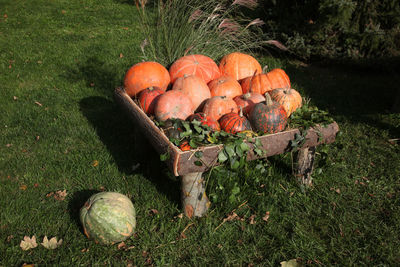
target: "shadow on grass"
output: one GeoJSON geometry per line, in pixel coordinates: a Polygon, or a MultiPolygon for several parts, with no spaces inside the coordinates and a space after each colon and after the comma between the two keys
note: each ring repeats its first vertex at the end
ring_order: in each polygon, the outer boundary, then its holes
{"type": "Polygon", "coordinates": [[[342,65],[338,63],[326,64],[313,64],[307,67],[301,67],[290,65],[286,68],[288,73],[296,87],[302,89],[302,93],[311,98],[313,104],[322,109],[329,111],[338,121],[345,120],[350,122],[367,124],[381,130],[388,130],[390,136],[397,137],[400,135],[400,128],[395,125],[385,122],[378,115],[387,115],[393,113],[391,110],[395,102],[396,96],[400,93],[398,87],[400,80],[398,73],[395,69],[392,69],[382,63],[382,69],[378,71],[375,67],[368,65],[349,63],[342,65]]]}
{"type": "Polygon", "coordinates": [[[179,203],[179,198],[180,194],[179,187],[179,181],[172,179],[168,176],[169,172],[163,162],[160,161],[158,154],[144,137],[140,131],[129,118],[115,103],[103,97],[88,97],[80,100],[80,110],[94,128],[101,141],[105,145],[115,161],[118,167],[119,171],[128,175],[138,174],[142,175],[152,182],[156,186],[158,191],[166,195],[169,200],[179,203]]]}
{"type": "Polygon", "coordinates": [[[69,213],[71,220],[72,221],[77,224],[81,232],[83,233],[83,229],[80,220],[80,210],[88,199],[94,194],[98,193],[101,191],[93,190],[81,190],[83,191],[78,191],[74,193],[71,200],[69,201],[68,206],[69,213]]]}
{"type": "Polygon", "coordinates": [[[95,56],[90,56],[86,61],[79,64],[76,69],[67,70],[65,78],[75,82],[84,81],[88,87],[94,85],[94,89],[100,92],[102,96],[92,96],[81,99],[79,104],[81,113],[85,116],[96,132],[101,141],[105,145],[112,156],[120,172],[129,175],[137,174],[142,175],[149,180],[156,186],[158,191],[166,195],[169,200],[179,202],[180,193],[178,180],[171,179],[172,175],[160,159],[158,154],[144,137],[127,115],[111,100],[116,84],[120,83],[121,79],[115,66],[107,64],[95,56]]]}

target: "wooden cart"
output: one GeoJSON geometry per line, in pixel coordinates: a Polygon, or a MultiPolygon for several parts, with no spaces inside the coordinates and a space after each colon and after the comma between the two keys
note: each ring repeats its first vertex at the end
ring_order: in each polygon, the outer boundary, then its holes
{"type": "MultiPolygon", "coordinates": [[[[123,87],[119,87],[115,89],[114,95],[116,102],[127,112],[134,122],[153,146],[159,154],[169,153],[169,157],[165,162],[174,175],[181,177],[182,205],[184,209],[184,214],[189,217],[196,216],[200,217],[205,214],[209,206],[209,202],[205,192],[205,185],[201,175],[217,163],[218,154],[224,146],[220,145],[205,146],[200,148],[203,153],[201,160],[203,164],[199,166],[194,163],[198,160],[193,154],[198,150],[182,151],[167,139],[168,138],[130,97],[126,93],[123,87]]],[[[296,171],[295,175],[299,182],[308,186],[311,184],[311,175],[313,168],[315,153],[315,147],[320,144],[326,144],[334,142],[339,128],[336,122],[323,127],[317,126],[307,131],[306,139],[304,143],[297,153],[296,160],[296,171]]],[[[267,157],[287,152],[291,140],[294,140],[296,134],[300,134],[299,129],[292,129],[282,132],[256,137],[261,142],[263,149],[267,152],[262,157],[267,157]]],[[[248,160],[253,160],[259,158],[251,149],[247,157],[248,160]]]]}

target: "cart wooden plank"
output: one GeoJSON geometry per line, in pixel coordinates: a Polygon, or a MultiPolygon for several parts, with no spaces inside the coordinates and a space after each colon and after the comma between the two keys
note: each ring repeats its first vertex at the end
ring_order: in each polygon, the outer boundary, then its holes
{"type": "MultiPolygon", "coordinates": [[[[223,149],[223,145],[216,145],[206,146],[188,151],[182,151],[172,143],[170,142],[168,138],[131,98],[126,93],[123,87],[119,87],[115,89],[114,94],[116,102],[127,112],[134,122],[156,150],[160,154],[169,153],[169,159],[165,162],[175,176],[180,176],[198,172],[205,172],[213,166],[217,164],[218,153],[223,149]],[[203,166],[197,166],[194,162],[200,160],[193,155],[199,149],[204,153],[201,159],[203,166]]],[[[267,157],[287,152],[290,141],[295,139],[295,135],[300,133],[299,129],[291,129],[282,132],[256,137],[261,142],[262,146],[266,153],[263,157],[267,157]]],[[[328,144],[334,142],[339,128],[336,121],[326,126],[317,126],[308,130],[305,143],[303,144],[302,148],[314,147],[321,144],[328,144]]],[[[253,160],[259,158],[251,149],[248,155],[248,160],[253,160]]]]}

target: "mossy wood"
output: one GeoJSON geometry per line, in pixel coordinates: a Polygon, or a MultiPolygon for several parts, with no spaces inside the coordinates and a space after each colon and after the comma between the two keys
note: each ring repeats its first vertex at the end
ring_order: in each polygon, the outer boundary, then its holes
{"type": "MultiPolygon", "coordinates": [[[[195,150],[183,151],[170,142],[168,138],[157,126],[125,92],[124,88],[120,87],[115,89],[115,99],[126,112],[130,115],[134,122],[139,128],[156,150],[160,154],[168,153],[168,158],[166,164],[176,177],[197,172],[205,172],[213,166],[218,164],[217,160],[218,154],[223,147],[223,145],[204,146],[195,150]],[[201,159],[202,165],[198,166],[195,162],[200,160],[193,154],[199,150],[203,152],[201,159]]],[[[287,152],[291,141],[295,139],[295,135],[301,132],[297,129],[289,129],[282,132],[256,137],[261,142],[262,146],[266,153],[262,157],[267,157],[287,152]]],[[[315,147],[320,144],[326,144],[334,142],[339,128],[336,122],[323,127],[317,126],[308,130],[305,142],[301,148],[315,147]]],[[[248,154],[248,160],[253,160],[261,157],[251,151],[248,154]]],[[[252,144],[248,144],[252,147],[252,144]]]]}

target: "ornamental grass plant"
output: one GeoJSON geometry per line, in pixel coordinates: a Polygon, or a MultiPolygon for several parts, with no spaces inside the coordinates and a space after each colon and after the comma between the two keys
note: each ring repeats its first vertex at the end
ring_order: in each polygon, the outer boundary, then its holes
{"type": "Polygon", "coordinates": [[[144,40],[141,44],[141,48],[143,55],[143,60],[154,60],[166,66],[168,66],[178,58],[188,54],[193,54],[200,53],[208,56],[214,59],[220,59],[222,56],[234,51],[245,51],[250,52],[265,45],[266,34],[262,32],[260,26],[265,23],[258,18],[252,19],[246,17],[244,13],[245,9],[253,9],[257,7],[257,0],[225,0],[221,1],[215,0],[206,0],[202,1],[192,0],[160,0],[148,4],[146,0],[136,0],[136,6],[139,12],[141,24],[140,30],[144,36],[144,40]]]}

